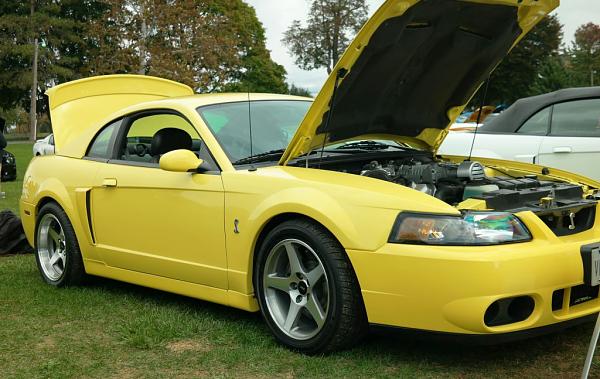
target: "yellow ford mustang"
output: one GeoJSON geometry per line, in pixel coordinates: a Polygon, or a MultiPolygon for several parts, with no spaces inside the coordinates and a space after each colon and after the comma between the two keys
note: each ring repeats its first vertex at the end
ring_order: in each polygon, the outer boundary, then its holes
{"type": "Polygon", "coordinates": [[[315,101],[289,96],[254,94],[194,95],[189,87],[162,79],[136,76],[111,76],[87,79],[61,85],[48,91],[57,155],[34,158],[26,174],[21,202],[21,214],[28,239],[36,247],[38,267],[45,281],[57,287],[79,283],[86,274],[106,277],[207,300],[250,311],[261,311],[271,331],[282,344],[311,354],[351,346],[373,324],[457,334],[492,336],[531,331],[600,312],[599,286],[600,232],[597,216],[600,183],[568,173],[527,164],[435,156],[448,127],[492,70],[522,36],[559,4],[557,0],[387,0],[358,35],[315,101]]]}

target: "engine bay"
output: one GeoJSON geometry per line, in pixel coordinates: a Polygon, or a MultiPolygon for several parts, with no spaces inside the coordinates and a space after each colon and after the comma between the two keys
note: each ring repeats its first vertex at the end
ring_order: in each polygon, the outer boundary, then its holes
{"type": "Polygon", "coordinates": [[[485,202],[486,209],[515,212],[530,210],[540,215],[551,214],[561,218],[566,210],[594,207],[598,199],[584,199],[584,189],[579,185],[566,182],[543,180],[536,175],[529,175],[521,177],[515,177],[494,168],[495,172],[498,176],[487,176],[485,167],[480,163],[472,161],[466,161],[459,163],[440,161],[425,155],[396,156],[394,157],[380,156],[375,160],[354,159],[350,160],[329,160],[322,163],[324,169],[350,173],[395,183],[433,196],[455,207],[467,199],[478,199],[485,202]]]}

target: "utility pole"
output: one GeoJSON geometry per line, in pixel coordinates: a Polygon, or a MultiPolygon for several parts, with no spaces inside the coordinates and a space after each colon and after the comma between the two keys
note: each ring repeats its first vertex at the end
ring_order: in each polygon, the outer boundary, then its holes
{"type": "Polygon", "coordinates": [[[31,93],[30,116],[30,134],[29,138],[31,141],[35,141],[37,137],[37,111],[36,107],[37,103],[38,72],[38,39],[34,31],[34,22],[33,18],[35,10],[35,0],[31,0],[31,20],[30,18],[31,31],[34,36],[33,41],[34,53],[32,65],[32,80],[31,93]]]}

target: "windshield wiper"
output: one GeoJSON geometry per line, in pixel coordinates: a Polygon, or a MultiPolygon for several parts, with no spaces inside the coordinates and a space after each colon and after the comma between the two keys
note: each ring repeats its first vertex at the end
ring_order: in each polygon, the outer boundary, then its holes
{"type": "Polygon", "coordinates": [[[355,142],[349,142],[334,149],[337,150],[349,150],[353,149],[364,150],[373,150],[371,151],[385,150],[390,148],[394,148],[402,150],[405,150],[405,147],[398,145],[392,145],[381,142],[373,141],[357,141],[355,142]]]}
{"type": "Polygon", "coordinates": [[[233,162],[233,165],[237,165],[250,164],[260,162],[269,161],[272,156],[281,155],[285,152],[286,149],[278,149],[247,157],[233,162]]]}

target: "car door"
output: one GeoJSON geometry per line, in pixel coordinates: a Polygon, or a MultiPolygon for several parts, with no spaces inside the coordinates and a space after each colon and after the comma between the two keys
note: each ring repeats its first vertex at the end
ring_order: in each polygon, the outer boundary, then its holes
{"type": "Polygon", "coordinates": [[[206,151],[197,132],[188,121],[178,114],[162,111],[139,114],[129,117],[123,122],[118,136],[115,141],[113,157],[99,171],[96,182],[91,194],[91,207],[93,226],[97,247],[105,263],[109,266],[223,289],[227,288],[226,260],[224,226],[224,191],[220,174],[214,162],[208,162],[215,170],[202,174],[166,172],[160,169],[158,163],[161,154],[183,148],[192,150],[204,157],[211,157],[206,151]],[[183,143],[177,139],[186,134],[191,142],[183,143]],[[156,144],[159,134],[162,142],[156,144]]]}
{"type": "Polygon", "coordinates": [[[439,151],[441,155],[458,155],[465,156],[469,155],[471,146],[473,145],[472,157],[491,158],[518,161],[528,163],[536,163],[540,146],[544,137],[548,133],[550,118],[550,108],[548,108],[536,113],[521,126],[515,129],[515,133],[489,133],[485,131],[485,126],[481,127],[479,133],[451,132],[446,138],[439,151]]]}
{"type": "Polygon", "coordinates": [[[600,161],[600,99],[584,99],[555,104],[552,113],[551,133],[543,141],[541,146],[539,163],[546,166],[553,167],[587,176],[600,181],[600,166],[596,163],[600,161]]]}

